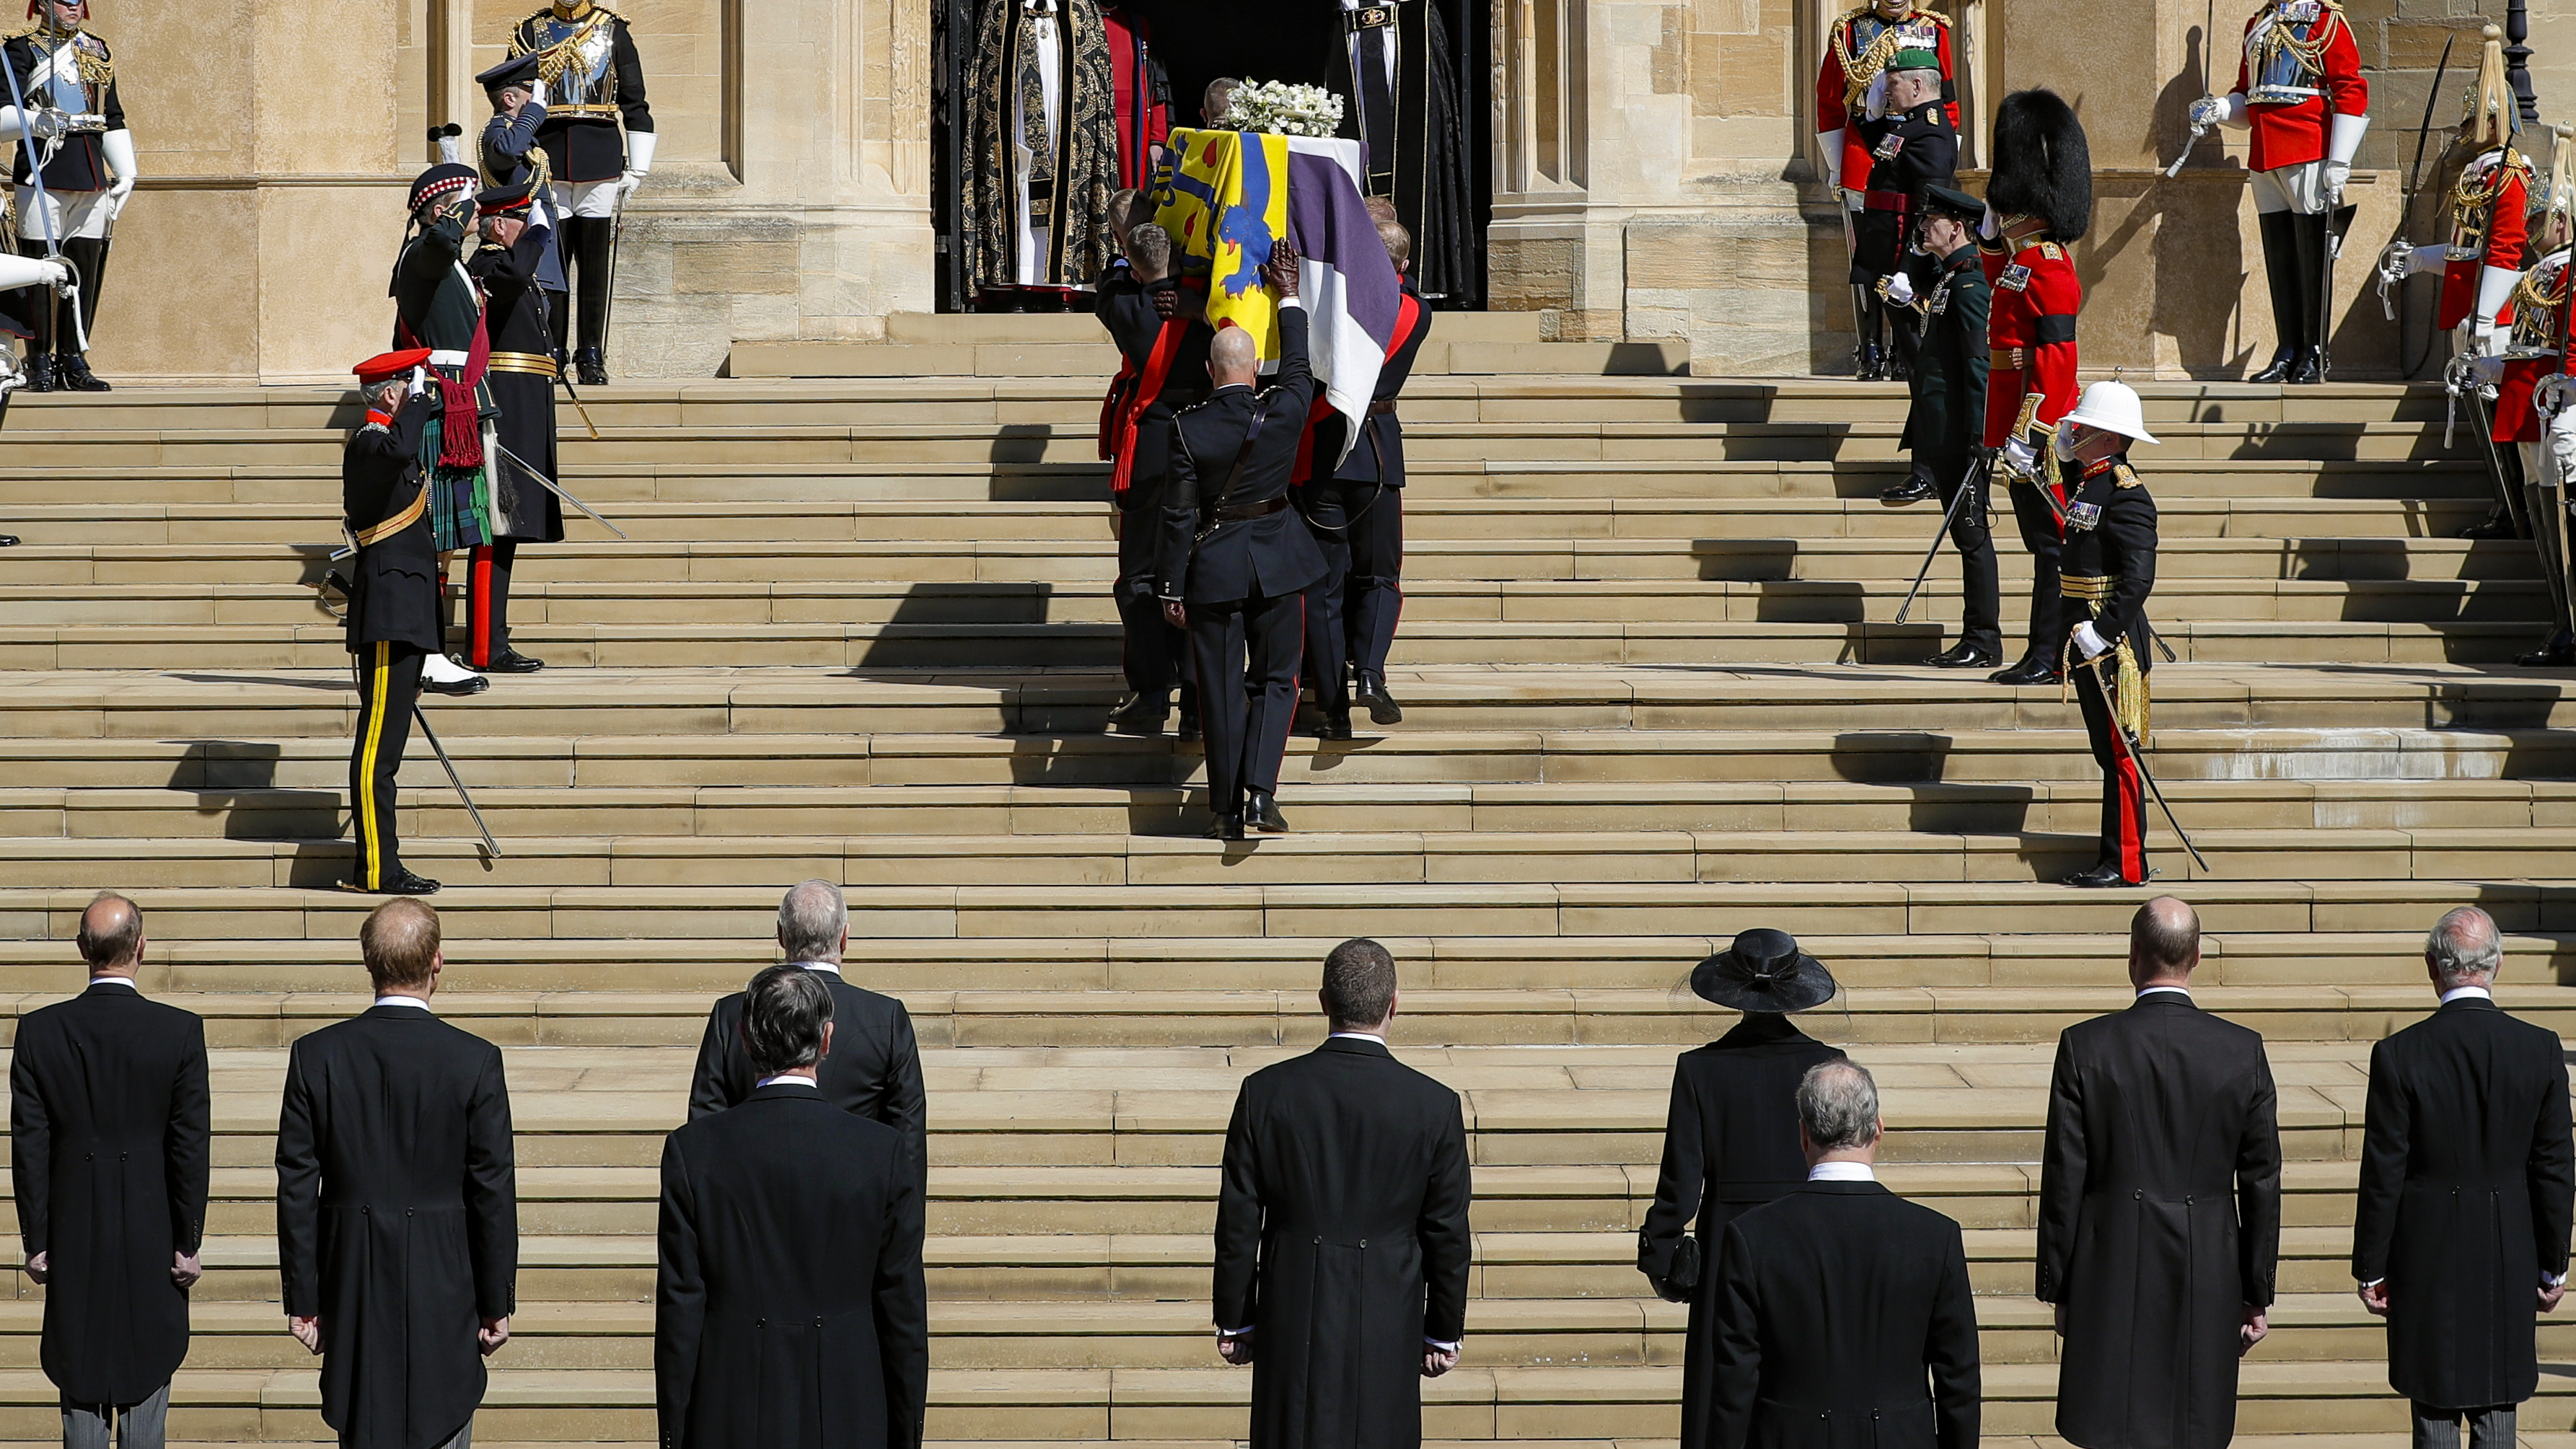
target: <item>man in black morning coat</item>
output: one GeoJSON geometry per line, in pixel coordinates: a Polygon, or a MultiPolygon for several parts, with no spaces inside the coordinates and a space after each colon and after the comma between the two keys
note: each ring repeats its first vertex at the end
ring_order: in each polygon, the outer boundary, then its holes
{"type": "Polygon", "coordinates": [[[1693,992],[1717,1005],[1746,1013],[1741,1022],[1717,1041],[1683,1054],[1677,1060],[1657,1191],[1640,1231],[1638,1265],[1661,1297],[1690,1305],[1682,1404],[1684,1449],[1704,1449],[1716,1393],[1714,1365],[1715,1254],[1725,1226],[1740,1213],[1795,1190],[1806,1180],[1807,1164],[1798,1137],[1794,1093],[1809,1068],[1845,1054],[1798,1031],[1787,1015],[1828,1002],[1837,988],[1827,969],[1784,932],[1758,928],[1740,934],[1730,948],[1703,960],[1690,977],[1693,992]]]}
{"type": "Polygon", "coordinates": [[[501,1052],[490,1043],[438,1020],[428,1005],[443,966],[436,912],[419,900],[397,899],[376,907],[359,936],[376,999],[370,1010],[297,1039],[290,1050],[277,1141],[279,1262],[289,1329],[308,1350],[322,1355],[322,1416],[349,1449],[435,1449],[466,1444],[487,1380],[481,1360],[508,1340],[518,1254],[511,1116],[501,1052]]]}
{"type": "Polygon", "coordinates": [[[2564,1290],[2572,1219],[2576,1219],[2576,1170],[2572,1170],[2568,1075],[2558,1034],[2504,1014],[2491,998],[2501,948],[2495,925],[2483,912],[2464,906],[2445,915],[2427,940],[2427,968],[2442,1001],[2436,1013],[2376,1044],[2371,1059],[2351,1265],[2366,1309],[2386,1317],[2390,1385],[2413,1402],[2415,1444],[2423,1449],[2454,1449],[2465,1414],[2477,1449],[2507,1449],[2516,1442],[2516,1405],[2538,1388],[2535,1315],[2555,1309],[2564,1290]]]}
{"type": "Polygon", "coordinates": [[[1288,827],[1276,804],[1280,765],[1297,705],[1305,607],[1303,591],[1325,574],[1325,558],[1288,497],[1316,382],[1308,368],[1306,313],[1297,299],[1297,253],[1283,237],[1263,270],[1278,298],[1279,364],[1274,384],[1256,394],[1257,356],[1249,333],[1226,328],[1211,342],[1209,371],[1216,388],[1207,401],[1176,416],[1161,527],[1156,589],[1170,621],[1189,632],[1201,707],[1214,837],[1241,840],[1247,830],[1283,834],[1288,827]]]}
{"type": "Polygon", "coordinates": [[[1961,1230],[1954,1220],[1892,1194],[1874,1179],[1874,1155],[1881,1128],[1875,1084],[1864,1069],[1844,1059],[1811,1067],[1796,1096],[1810,1174],[1800,1189],[1736,1217],[1723,1232],[1719,1256],[1714,1406],[1706,1445],[1720,1449],[1976,1449],[1980,1420],[1979,1341],[1961,1230]]]}
{"type": "Polygon", "coordinates": [[[1397,1002],[1395,964],[1380,944],[1356,939],[1335,948],[1325,963],[1321,1000],[1333,1034],[1313,1052],[1267,1068],[1245,1080],[1230,1122],[1223,1155],[1215,1235],[1213,1303],[1221,1357],[1254,1367],[1249,1437],[1253,1449],[1411,1449],[1421,1441],[1420,1381],[1455,1367],[1463,1334],[1470,1258],[1470,1174],[1459,1100],[1447,1087],[1393,1060],[1383,1040],[1397,1002]]]}
{"type": "Polygon", "coordinates": [[[78,940],[90,981],[83,994],[29,1013],[18,1024],[10,1075],[12,1164],[18,1221],[29,1279],[47,1288],[40,1351],[41,1367],[60,1392],[66,1449],[107,1449],[111,1423],[123,1428],[125,1449],[161,1449],[171,1379],[189,1347],[189,1289],[197,1279],[209,1183],[210,1098],[203,1024],[195,1014],[142,997],[134,979],[146,944],[140,909],[124,897],[105,893],[84,912],[78,940]]]}
{"type": "MultiPolygon", "coordinates": [[[[845,1110],[900,1132],[917,1167],[926,1163],[925,1097],[915,1030],[902,1001],[847,983],[839,973],[847,945],[847,907],[840,889],[829,881],[810,880],[787,892],[779,909],[778,940],[789,964],[802,965],[826,984],[833,1005],[834,1047],[816,1075],[822,1098],[845,1110]]],[[[712,1008],[693,1072],[689,1106],[690,1121],[733,1107],[752,1096],[761,1075],[744,1051],[741,1030],[745,994],[737,992],[721,998],[712,1008]]]]}
{"type": "Polygon", "coordinates": [[[2037,1297],[2055,1305],[2061,1350],[2056,1430],[2083,1449],[2215,1449],[2230,1442],[2235,1426],[2239,1357],[2265,1335],[2274,1292],[2281,1217],[2281,1164],[2273,1081],[2259,1034],[2199,1010],[2187,988],[2200,954],[2200,923],[2188,904],[2161,896],[2140,907],[2132,921],[2129,975],[2137,995],[2131,1008],[2069,1027],[2059,1041],[2047,1120],[2037,1239],[2037,1297]]]}
{"type": "Polygon", "coordinates": [[[841,1111],[818,1090],[814,1072],[834,1046],[834,1002],[821,974],[791,963],[766,968],[749,983],[740,1033],[761,1084],[742,1103],[672,1131],[662,1153],[655,1353],[657,1408],[662,1449],[917,1449],[922,1437],[928,1371],[923,1194],[907,1142],[890,1127],[841,1111]]]}

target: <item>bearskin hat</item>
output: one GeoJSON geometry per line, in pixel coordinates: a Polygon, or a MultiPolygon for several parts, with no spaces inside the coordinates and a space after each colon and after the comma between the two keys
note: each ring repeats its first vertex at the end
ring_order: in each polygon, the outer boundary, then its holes
{"type": "Polygon", "coordinates": [[[1996,113],[1987,201],[1998,214],[2042,217],[2051,238],[2065,243],[2079,240],[2088,231],[2092,206],[2092,178],[2087,141],[2081,122],[2065,101],[2050,89],[2027,89],[2005,95],[1996,113]]]}

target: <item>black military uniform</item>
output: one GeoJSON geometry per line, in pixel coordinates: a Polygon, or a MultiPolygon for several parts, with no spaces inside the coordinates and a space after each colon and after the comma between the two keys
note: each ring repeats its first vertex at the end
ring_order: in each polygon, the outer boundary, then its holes
{"type": "MultiPolygon", "coordinates": [[[[1882,304],[1879,283],[1903,267],[1924,190],[1953,184],[1959,149],[1949,103],[1936,97],[1915,109],[1860,122],[1855,129],[1873,157],[1862,210],[1853,217],[1855,253],[1851,280],[1871,302],[1874,315],[1861,320],[1864,345],[1876,345],[1882,319],[1890,336],[1894,375],[1904,376],[1913,364],[1919,333],[1919,314],[1882,304]]],[[[1913,51],[1898,54],[1890,74],[1915,62],[1938,73],[1938,58],[1929,52],[1913,51]]]]}
{"type": "MultiPolygon", "coordinates": [[[[1949,534],[1961,557],[1963,593],[1961,636],[1954,646],[1928,661],[1938,667],[1991,668],[2000,663],[1999,574],[1990,522],[1989,475],[1979,458],[1986,404],[1991,293],[1973,237],[1949,256],[1931,260],[1929,288],[1890,310],[1919,319],[1909,414],[1899,445],[1911,451],[1914,473],[1931,481],[1950,521],[1949,534]],[[1963,487],[1973,492],[1963,503],[1958,497],[1963,487]]],[[[1978,198],[1937,185],[1924,192],[1923,209],[1973,221],[1983,210],[1978,198]]]]}
{"type": "Polygon", "coordinates": [[[1247,827],[1272,834],[1287,830],[1275,801],[1280,765],[1296,707],[1306,589],[1324,574],[1325,560],[1288,496],[1315,384],[1308,367],[1306,312],[1291,296],[1279,310],[1280,359],[1275,384],[1258,394],[1243,384],[1218,388],[1207,401],[1174,418],[1170,476],[1161,516],[1157,598],[1186,606],[1195,675],[1200,682],[1213,836],[1241,839],[1247,827]]]}
{"type": "Polygon", "coordinates": [[[57,30],[50,12],[39,0],[36,19],[0,45],[0,59],[10,67],[25,105],[30,111],[59,113],[70,127],[62,135],[13,147],[20,253],[47,257],[59,246],[62,259],[77,273],[80,288],[78,326],[49,288],[29,288],[11,300],[12,330],[27,338],[28,390],[106,391],[110,386],[90,372],[82,343],[94,322],[115,220],[137,177],[134,145],[119,94],[112,55],[105,41],[83,28],[57,30]],[[31,150],[49,157],[41,170],[46,202],[38,202],[27,161],[31,150]]]}
{"type": "MultiPolygon", "coordinates": [[[[579,340],[574,362],[582,385],[607,382],[604,354],[617,223],[615,188],[624,176],[649,171],[656,136],[640,59],[625,18],[588,0],[559,1],[520,22],[511,35],[510,56],[539,55],[550,102],[536,138],[548,157],[564,232],[562,251],[578,290],[579,340]]],[[[568,339],[568,319],[560,314],[553,320],[558,351],[568,339]]]]}
{"type": "MultiPolygon", "coordinates": [[[[529,184],[534,192],[533,219],[545,224],[550,242],[537,274],[539,286],[548,292],[549,317],[564,311],[565,276],[560,255],[561,227],[553,206],[551,164],[538,141],[538,132],[549,117],[544,103],[534,95],[514,113],[498,112],[488,119],[480,136],[478,158],[483,184],[491,189],[529,184]]],[[[507,87],[525,87],[541,93],[541,56],[525,55],[501,62],[475,77],[497,106],[499,93],[507,87]]],[[[550,333],[548,352],[555,349],[550,333]]]]}
{"type": "MultiPolygon", "coordinates": [[[[351,763],[351,803],[357,851],[349,889],[390,894],[428,894],[439,884],[415,875],[399,862],[396,836],[396,782],[420,685],[423,658],[441,647],[437,560],[426,515],[429,495],[420,456],[423,433],[440,407],[435,389],[412,393],[391,417],[374,410],[346,444],[343,465],[343,505],[346,525],[358,548],[346,575],[348,648],[354,657],[361,705],[351,763]]],[[[355,371],[367,388],[426,364],[426,348],[374,358],[355,371]]]]}
{"type": "Polygon", "coordinates": [[[397,304],[396,349],[428,347],[431,366],[440,378],[443,405],[424,446],[432,451],[430,522],[436,548],[441,554],[490,542],[496,498],[482,444],[482,420],[495,414],[483,384],[487,350],[481,290],[463,264],[467,208],[453,208],[452,198],[473,192],[478,173],[460,163],[443,163],[423,171],[409,192],[415,228],[397,257],[390,290],[397,304]],[[426,208],[433,219],[421,222],[426,208]]]}
{"type": "MultiPolygon", "coordinates": [[[[1327,738],[1349,739],[1355,675],[1358,699],[1380,726],[1401,722],[1403,712],[1384,685],[1384,672],[1401,609],[1403,451],[1396,401],[1431,327],[1431,311],[1408,273],[1403,276],[1395,334],[1376,383],[1360,437],[1333,471],[1306,484],[1304,507],[1327,562],[1327,575],[1312,593],[1308,614],[1308,665],[1327,738]]],[[[1340,453],[1349,422],[1336,412],[1316,424],[1314,454],[1320,465],[1340,453]]]]}
{"type": "Polygon", "coordinates": [[[490,461],[496,479],[505,480],[491,542],[473,550],[468,587],[468,665],[504,673],[533,673],[543,663],[516,650],[510,642],[507,609],[518,544],[559,542],[565,537],[561,503],[540,478],[552,482],[557,470],[554,383],[557,372],[548,326],[550,299],[538,276],[551,245],[551,231],[534,216],[532,187],[525,183],[485,191],[477,200],[481,217],[519,218],[527,226],[511,246],[487,245],[477,249],[467,267],[485,296],[485,327],[490,353],[485,389],[500,412],[493,429],[500,455],[490,461]]]}
{"type": "Polygon", "coordinates": [[[2104,774],[2100,859],[2095,866],[2068,879],[2069,884],[2092,886],[2144,884],[2148,874],[2144,845],[2144,783],[2134,752],[2148,731],[2146,675],[2152,664],[2144,605],[2154,585],[2158,536],[2155,504],[2123,453],[2093,464],[2066,464],[2068,499],[2060,578],[2069,632],[2064,659],[2066,685],[2080,704],[2094,755],[2104,774]],[[2078,634],[2088,628],[2106,648],[2088,664],[2078,634]]]}
{"type": "Polygon", "coordinates": [[[1196,714],[1195,691],[1185,667],[1186,637],[1165,619],[1154,589],[1161,514],[1169,468],[1172,420],[1178,411],[1206,400],[1209,393],[1207,358],[1213,333],[1200,318],[1177,314],[1167,321],[1159,314],[1157,295],[1175,293],[1181,284],[1172,276],[1144,284],[1120,261],[1098,283],[1095,310],[1125,359],[1104,407],[1103,454],[1113,462],[1112,495],[1118,511],[1119,558],[1115,600],[1122,626],[1124,677],[1131,695],[1113,714],[1108,726],[1118,733],[1152,735],[1161,733],[1175,683],[1180,684],[1183,737],[1190,735],[1196,714]]]}

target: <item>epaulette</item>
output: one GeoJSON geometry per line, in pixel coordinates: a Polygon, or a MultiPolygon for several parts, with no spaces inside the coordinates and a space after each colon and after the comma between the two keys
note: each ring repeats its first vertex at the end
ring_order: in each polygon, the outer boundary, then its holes
{"type": "Polygon", "coordinates": [[[1175,419],[1187,415],[1207,406],[1215,400],[1213,395],[1175,410],[1174,415],[1175,419]]]}
{"type": "Polygon", "coordinates": [[[2144,484],[2143,480],[2125,460],[2114,464],[2112,471],[2116,488],[2142,488],[2144,484]]]}
{"type": "Polygon", "coordinates": [[[2066,253],[2061,243],[2051,240],[2040,242],[2038,248],[2044,257],[2052,261],[2065,259],[2066,253]]]}

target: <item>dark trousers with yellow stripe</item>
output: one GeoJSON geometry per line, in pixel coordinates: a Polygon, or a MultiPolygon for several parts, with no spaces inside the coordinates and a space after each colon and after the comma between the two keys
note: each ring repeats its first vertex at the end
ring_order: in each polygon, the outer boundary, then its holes
{"type": "Polygon", "coordinates": [[[402,762],[421,678],[424,652],[407,643],[377,642],[363,645],[354,662],[360,697],[360,710],[351,763],[351,801],[356,847],[352,884],[361,890],[378,891],[401,872],[396,829],[396,779],[402,762]]]}

